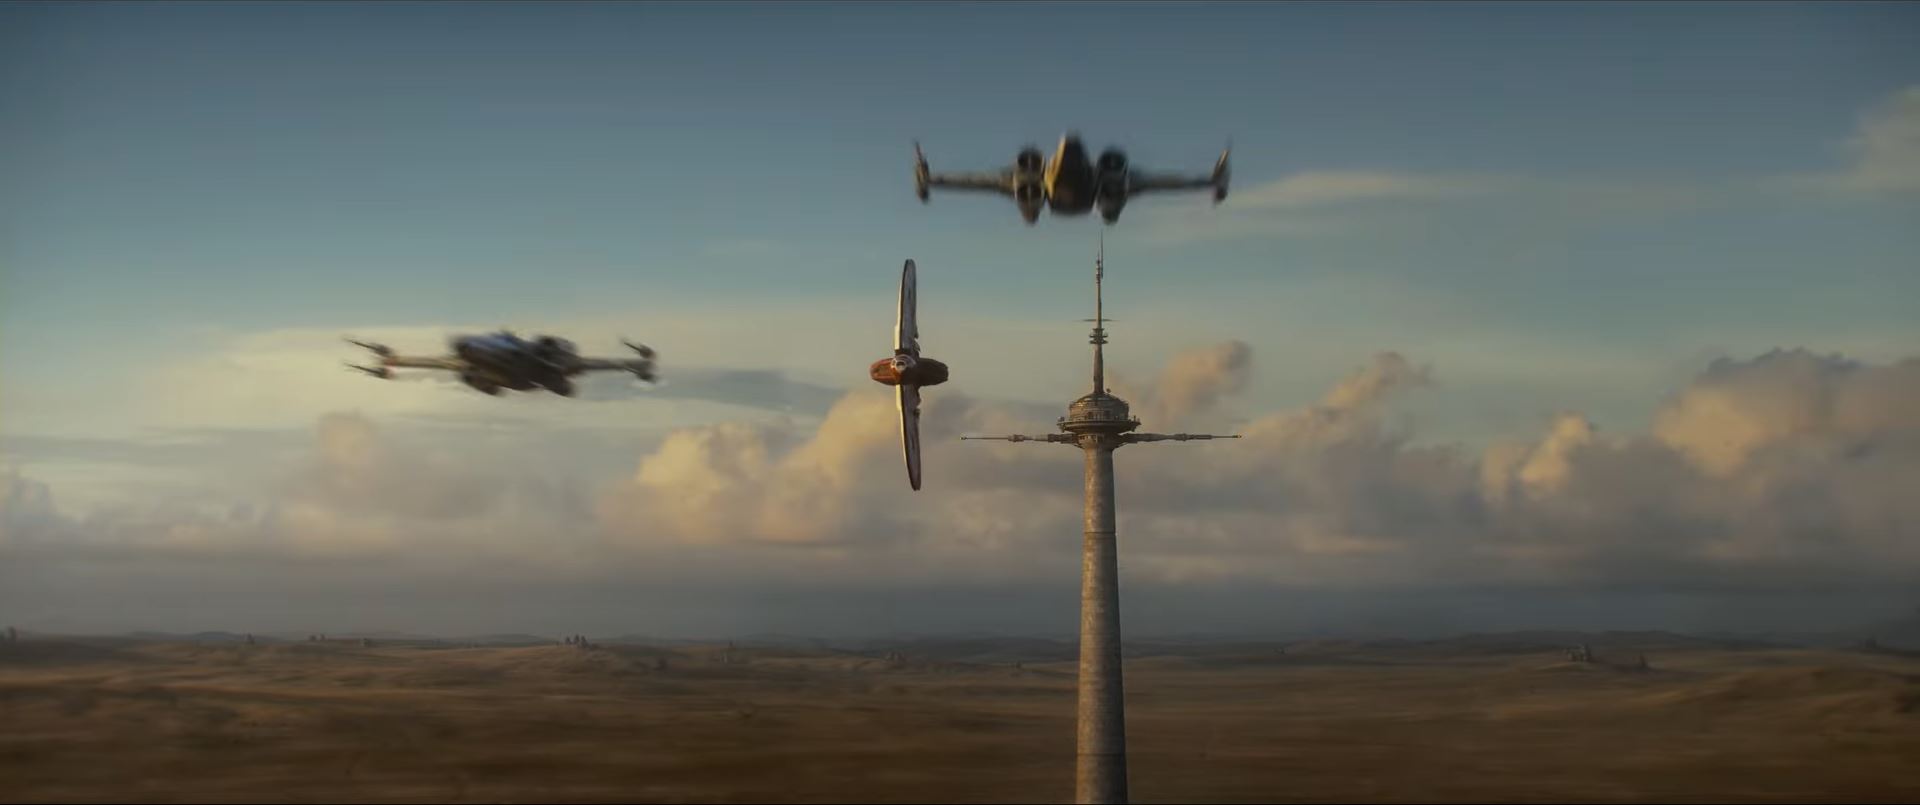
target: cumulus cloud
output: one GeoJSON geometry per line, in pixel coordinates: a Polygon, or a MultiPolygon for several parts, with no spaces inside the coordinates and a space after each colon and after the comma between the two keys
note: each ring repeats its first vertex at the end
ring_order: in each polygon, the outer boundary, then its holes
{"type": "Polygon", "coordinates": [[[1210,410],[1224,398],[1242,392],[1250,379],[1252,348],[1244,341],[1233,340],[1185,351],[1172,358],[1152,386],[1133,388],[1116,374],[1110,386],[1114,393],[1129,401],[1135,413],[1156,427],[1181,427],[1195,415],[1210,410]]]}
{"type": "Polygon", "coordinates": [[[1429,370],[1415,366],[1399,353],[1388,352],[1377,355],[1368,366],[1344,379],[1327,394],[1322,404],[1322,409],[1340,412],[1348,412],[1373,406],[1397,393],[1429,382],[1429,370]]]}
{"type": "Polygon", "coordinates": [[[730,423],[677,431],[641,463],[632,482],[607,499],[603,512],[614,522],[697,542],[769,541],[795,543],[837,542],[856,536],[847,530],[851,508],[859,506],[863,482],[879,481],[870,466],[893,436],[891,400],[881,393],[851,394],[836,404],[812,436],[787,449],[791,428],[730,423]]]}
{"type": "Polygon", "coordinates": [[[1559,415],[1540,435],[1474,451],[1461,446],[1423,446],[1387,427],[1381,412],[1394,397],[1423,386],[1426,375],[1398,357],[1384,356],[1339,384],[1318,406],[1263,417],[1246,426],[1239,449],[1135,459],[1123,453],[1119,466],[1137,522],[1131,544],[1149,551],[1146,570],[1162,555],[1169,578],[1196,576],[1296,584],[1355,581],[1403,584],[1428,582],[1767,588],[1910,581],[1920,570],[1920,506],[1896,487],[1920,471],[1920,386],[1914,384],[1915,360],[1877,367],[1793,350],[1712,365],[1661,407],[1651,433],[1608,436],[1578,412],[1559,415]]]}
{"type": "MultiPolygon", "coordinates": [[[[1424,445],[1388,424],[1391,403],[1431,384],[1432,371],[1396,353],[1383,353],[1330,388],[1318,404],[1258,417],[1244,425],[1242,442],[1126,448],[1118,461],[1131,572],[1167,584],[1233,580],[1288,584],[1529,583],[1533,582],[1775,585],[1860,572],[1878,578],[1915,574],[1915,511],[1891,480],[1920,469],[1914,361],[1878,367],[1800,352],[1775,352],[1751,360],[1716,362],[1662,406],[1651,433],[1607,436],[1584,414],[1562,413],[1537,435],[1475,450],[1455,445],[1424,445]]],[[[709,429],[646,459],[629,495],[641,517],[673,513],[656,531],[722,539],[937,541],[974,523],[928,500],[1015,506],[1028,512],[1055,506],[1056,528],[1070,532],[1076,463],[1053,446],[1005,445],[979,450],[929,448],[929,466],[942,480],[905,512],[896,507],[897,445],[884,395],[850,398],[812,435],[709,429]]],[[[1133,391],[1175,419],[1207,408],[1251,361],[1243,346],[1230,343],[1176,357],[1157,383],[1133,391]]],[[[947,420],[994,421],[986,433],[1034,431],[1033,422],[976,401],[959,401],[947,420]]]]}
{"type": "MultiPolygon", "coordinates": [[[[1328,388],[1317,403],[1248,419],[1241,441],[1127,446],[1116,459],[1126,571],[1135,589],[1631,588],[1795,591],[1843,585],[1911,584],[1920,573],[1920,500],[1907,488],[1920,467],[1920,357],[1882,366],[1795,350],[1713,363],[1661,404],[1647,432],[1611,433],[1576,411],[1559,413],[1534,432],[1483,448],[1423,443],[1390,413],[1406,395],[1432,392],[1435,370],[1397,353],[1380,353],[1328,388]]],[[[423,446],[354,413],[328,415],[267,498],[241,505],[105,510],[69,518],[54,510],[49,489],[12,473],[0,499],[0,547],[21,559],[51,543],[166,550],[308,557],[486,565],[506,574],[645,574],[657,584],[783,585],[845,591],[956,583],[1028,586],[1060,583],[1077,568],[1081,456],[1070,446],[957,441],[958,434],[1042,433],[1059,413],[1050,407],[980,400],[943,387],[929,390],[925,408],[926,490],[907,490],[892,399],[881,389],[848,393],[817,425],[783,421],[682,427],[636,458],[629,475],[600,484],[528,471],[504,455],[488,462],[423,446]]],[[[1172,421],[1202,417],[1232,394],[1254,360],[1246,345],[1227,342],[1177,356],[1154,381],[1132,391],[1172,421]]]]}
{"type": "Polygon", "coordinates": [[[93,507],[75,516],[57,506],[49,485],[12,470],[0,475],[0,557],[12,552],[28,555],[44,552],[101,556],[122,552],[226,550],[249,547],[250,538],[263,523],[262,512],[244,502],[209,512],[207,507],[169,501],[115,504],[93,507]]]}
{"type": "Polygon", "coordinates": [[[312,457],[292,472],[282,485],[282,498],[294,503],[318,505],[337,510],[429,520],[492,516],[514,490],[505,474],[461,464],[449,457],[420,450],[397,450],[384,439],[371,420],[356,413],[335,413],[322,416],[316,429],[316,448],[312,457]]]}
{"type": "Polygon", "coordinates": [[[565,474],[541,471],[538,464],[495,455],[476,462],[474,453],[460,454],[385,431],[361,413],[333,413],[322,417],[315,428],[313,449],[270,485],[274,517],[266,522],[265,536],[286,549],[308,554],[386,554],[418,557],[455,552],[478,552],[519,561],[564,562],[592,538],[591,490],[582,481],[565,474]]]}
{"type": "MultiPolygon", "coordinates": [[[[1241,442],[1204,445],[1197,451],[1125,459],[1120,472],[1129,489],[1141,489],[1149,504],[1143,514],[1200,521],[1223,518],[1208,539],[1235,560],[1219,567],[1220,578],[1253,575],[1280,581],[1269,573],[1280,564],[1295,569],[1281,574],[1297,581],[1311,578],[1355,555],[1388,553],[1408,536],[1408,526],[1429,531],[1462,525],[1450,508],[1459,495],[1460,457],[1445,451],[1408,447],[1408,436],[1389,429],[1384,413],[1395,399],[1429,383],[1429,372],[1399,354],[1383,352],[1333,386],[1318,404],[1258,417],[1241,429],[1241,442]],[[1316,568],[1314,556],[1327,561],[1316,568]]],[[[1191,565],[1175,540],[1158,552],[1174,565],[1191,565]]],[[[1189,530],[1195,527],[1161,520],[1157,525],[1189,530]]]]}
{"type": "Polygon", "coordinates": [[[1748,362],[1718,359],[1658,415],[1653,434],[1662,442],[1684,453],[1706,472],[1723,476],[1742,470],[1758,452],[1770,449],[1863,448],[1898,434],[1920,430],[1920,411],[1912,403],[1920,398],[1920,359],[1880,367],[1866,366],[1839,356],[1818,356],[1806,351],[1775,351],[1748,362]]]}
{"type": "Polygon", "coordinates": [[[144,554],[157,551],[205,557],[226,554],[277,556],[289,561],[318,556],[400,559],[444,564],[486,557],[493,560],[552,564],[569,562],[583,545],[593,542],[591,486],[568,474],[543,471],[513,455],[474,449],[461,453],[415,435],[384,430],[363,414],[341,412],[321,416],[305,446],[278,462],[254,468],[253,483],[219,493],[96,505],[77,512],[55,509],[48,486],[16,474],[8,477],[6,499],[0,503],[0,543],[44,553],[79,552],[96,557],[107,548],[144,554]]]}
{"type": "Polygon", "coordinates": [[[1573,452],[1593,443],[1596,431],[1595,426],[1585,416],[1574,413],[1563,413],[1555,418],[1545,437],[1537,442],[1502,442],[1488,447],[1482,460],[1483,494],[1493,504],[1504,504],[1512,494],[1530,489],[1539,489],[1551,492],[1563,489],[1571,476],[1573,452]]]}
{"type": "MultiPolygon", "coordinates": [[[[928,483],[959,484],[957,499],[941,493],[913,494],[906,486],[897,410],[889,392],[863,389],[845,395],[819,426],[804,434],[790,422],[755,426],[731,423],[679,430],[640,462],[635,476],[604,494],[600,510],[607,528],[631,541],[730,544],[765,542],[811,546],[884,545],[895,548],[936,532],[966,540],[970,523],[991,530],[1001,521],[966,509],[983,498],[1023,491],[1021,483],[1035,479],[1033,472],[1007,468],[1008,456],[958,443],[961,428],[970,422],[1032,431],[1036,419],[1017,417],[1023,407],[986,404],[937,388],[929,390],[923,403],[923,455],[928,483]],[[939,516],[926,516],[930,505],[939,516]]],[[[1057,483],[1028,488],[1040,492],[1057,483]]]]}

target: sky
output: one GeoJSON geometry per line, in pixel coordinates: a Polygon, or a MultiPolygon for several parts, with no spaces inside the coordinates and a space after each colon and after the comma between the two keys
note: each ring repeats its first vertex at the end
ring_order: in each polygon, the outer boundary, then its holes
{"type": "Polygon", "coordinates": [[[1105,234],[1113,384],[1155,430],[1233,430],[1242,441],[1134,447],[1119,456],[1128,627],[1157,632],[1523,627],[1788,628],[1910,610],[1920,572],[1920,510],[1899,487],[1920,465],[1920,8],[1891,3],[1415,4],[21,3],[0,5],[0,620],[35,629],[574,631],[665,634],[982,630],[1071,633],[1079,459],[1057,447],[939,442],[962,432],[1043,432],[1088,382],[1085,337],[1098,218],[1021,219],[1004,199],[912,195],[911,143],[939,170],[990,170],[1070,129],[1153,170],[1204,171],[1231,141],[1234,192],[1217,208],[1203,195],[1139,198],[1105,234]],[[663,388],[597,378],[576,398],[482,395],[440,378],[381,383],[343,370],[346,334],[430,352],[451,334],[500,327],[560,333],[601,354],[634,337],[660,349],[663,388]],[[887,352],[898,267],[919,263],[923,344],[954,376],[928,395],[927,491],[906,491],[888,401],[864,368],[887,352]]]}

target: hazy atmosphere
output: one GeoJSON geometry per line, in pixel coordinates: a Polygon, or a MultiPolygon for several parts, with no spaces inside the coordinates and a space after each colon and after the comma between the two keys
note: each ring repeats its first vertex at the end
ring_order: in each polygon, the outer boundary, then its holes
{"type": "Polygon", "coordinates": [[[987,169],[1071,130],[1167,170],[1203,171],[1231,139],[1235,193],[1216,209],[1200,195],[1141,199],[1106,234],[1110,385],[1154,431],[1241,433],[1240,441],[1133,448],[1116,457],[1127,634],[1432,634],[1527,628],[1782,632],[1850,629],[1911,614],[1920,603],[1920,46],[1920,7],[1904,4],[910,4],[6,4],[0,19],[0,622],[39,632],[203,631],[845,636],[988,632],[1072,637],[1080,560],[1081,457],[1058,446],[958,441],[962,433],[1044,433],[1090,382],[1086,326],[1099,219],[1048,219],[1029,229],[1001,199],[913,196],[910,143],[918,139],[937,169],[987,169]],[[661,388],[609,376],[585,381],[581,396],[483,395],[444,377],[382,382],[344,370],[347,335],[432,353],[452,334],[499,328],[564,334],[595,355],[637,338],[660,350],[661,388]],[[888,349],[899,264],[918,261],[921,341],[954,371],[925,401],[925,490],[906,489],[892,398],[864,373],[888,349]]]}

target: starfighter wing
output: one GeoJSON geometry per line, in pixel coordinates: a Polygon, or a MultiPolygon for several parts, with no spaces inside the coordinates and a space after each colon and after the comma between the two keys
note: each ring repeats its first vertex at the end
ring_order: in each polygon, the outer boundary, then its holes
{"type": "Polygon", "coordinates": [[[455,357],[439,357],[388,355],[381,358],[381,365],[391,368],[409,368],[442,370],[458,372],[466,371],[470,366],[465,360],[455,357]]]}
{"type": "Polygon", "coordinates": [[[896,387],[896,400],[900,415],[903,449],[909,481],[912,489],[918,491],[921,487],[921,473],[919,429],[920,413],[920,396],[918,386],[902,383],[896,387]]]}
{"type": "Polygon", "coordinates": [[[923,202],[927,200],[932,186],[952,189],[995,192],[1010,196],[1015,195],[1014,170],[1004,169],[996,172],[932,173],[919,145],[915,142],[915,171],[916,193],[923,202]]]}
{"type": "MultiPolygon", "coordinates": [[[[347,338],[347,342],[368,350],[377,356],[380,368],[411,368],[444,370],[457,372],[467,370],[470,366],[465,360],[454,356],[410,356],[400,355],[386,345],[347,338]]],[[[354,367],[378,376],[387,376],[366,367],[354,367]]]]}
{"type": "Polygon", "coordinates": [[[574,366],[581,372],[602,371],[626,371],[635,375],[638,379],[651,383],[657,382],[654,359],[656,352],[650,347],[622,339],[622,343],[637,353],[641,357],[633,359],[579,358],[574,366]]]}
{"type": "Polygon", "coordinates": [[[918,340],[917,321],[917,273],[914,261],[908,258],[903,268],[897,312],[894,347],[896,354],[905,354],[918,357],[920,348],[918,340]]]}
{"type": "Polygon", "coordinates": [[[1205,189],[1210,188],[1214,191],[1214,203],[1218,203],[1226,199],[1230,180],[1230,145],[1220,156],[1211,174],[1205,176],[1155,173],[1140,171],[1132,171],[1127,178],[1127,193],[1129,197],[1149,192],[1205,189]]]}

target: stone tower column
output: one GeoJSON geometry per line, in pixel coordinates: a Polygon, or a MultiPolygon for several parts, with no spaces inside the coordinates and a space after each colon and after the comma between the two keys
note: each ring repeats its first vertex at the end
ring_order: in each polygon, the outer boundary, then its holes
{"type": "Polygon", "coordinates": [[[1076,803],[1126,803],[1128,797],[1116,531],[1113,453],[1119,442],[1106,435],[1088,435],[1080,437],[1085,456],[1085,496],[1077,722],[1076,803]]]}

